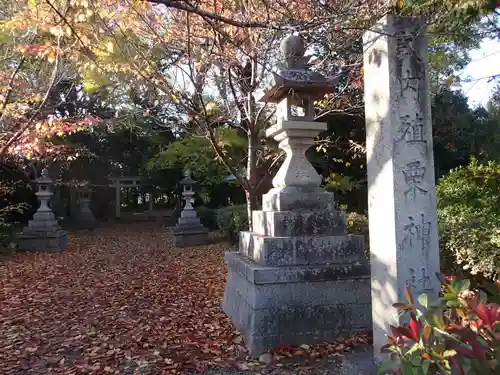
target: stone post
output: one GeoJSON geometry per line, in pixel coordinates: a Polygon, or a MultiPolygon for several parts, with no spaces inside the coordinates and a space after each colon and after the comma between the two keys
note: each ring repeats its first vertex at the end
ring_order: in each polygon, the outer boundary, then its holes
{"type": "Polygon", "coordinates": [[[398,325],[399,317],[393,303],[404,300],[404,288],[409,287],[415,296],[425,292],[432,297],[437,296],[440,285],[436,273],[440,272],[438,239],[430,98],[428,84],[428,47],[425,32],[425,26],[421,20],[387,15],[378,22],[373,29],[364,35],[364,59],[365,109],[367,136],[367,152],[369,195],[369,215],[373,330],[375,357],[380,360],[385,359],[380,353],[380,348],[387,343],[386,335],[390,332],[390,325],[398,325]]]}
{"type": "Polygon", "coordinates": [[[154,204],[153,187],[150,192],[147,194],[148,198],[148,210],[150,213],[153,212],[154,204]]]}
{"type": "Polygon", "coordinates": [[[179,247],[186,247],[206,244],[208,241],[208,229],[203,226],[200,221],[192,204],[194,200],[193,198],[195,194],[192,187],[197,183],[191,177],[191,173],[189,170],[185,170],[185,178],[180,182],[183,187],[182,197],[185,203],[178,222],[173,230],[174,236],[174,246],[179,247]]]}
{"type": "Polygon", "coordinates": [[[118,220],[121,216],[121,187],[120,180],[118,179],[116,180],[115,181],[115,216],[118,220]]]}
{"type": "Polygon", "coordinates": [[[59,252],[63,250],[67,247],[67,233],[59,227],[54,214],[49,206],[49,201],[53,194],[50,187],[54,185],[48,174],[48,169],[44,168],[40,176],[36,181],[39,190],[35,193],[40,203],[39,207],[33,218],[17,237],[18,248],[22,250],[52,252],[59,252]]]}
{"type": "Polygon", "coordinates": [[[322,179],[304,155],[319,133],[327,129],[327,124],[314,121],[313,101],[332,91],[335,82],[310,69],[309,56],[304,56],[305,46],[301,36],[293,35],[282,40],[281,47],[284,62],[261,101],[277,104],[277,123],[266,131],[266,135],[277,140],[287,156],[273,181],[273,188],[263,196],[263,209],[253,212],[253,232],[240,232],[239,252],[226,253],[225,260],[228,266],[228,275],[223,304],[223,309],[243,336],[251,355],[258,355],[281,344],[288,345],[312,344],[335,338],[341,334],[370,328],[371,324],[370,309],[369,266],[364,257],[363,237],[347,234],[345,213],[336,209],[333,194],[320,187],[322,179]]]}

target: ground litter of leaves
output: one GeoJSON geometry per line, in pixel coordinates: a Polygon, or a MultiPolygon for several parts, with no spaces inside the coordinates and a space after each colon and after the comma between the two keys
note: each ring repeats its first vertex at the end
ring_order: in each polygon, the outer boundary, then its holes
{"type": "Polygon", "coordinates": [[[221,242],[194,248],[175,249],[171,247],[172,237],[169,229],[157,224],[120,224],[90,231],[69,233],[69,246],[64,252],[55,254],[23,253],[0,256],[0,374],[16,375],[21,374],[193,374],[220,367],[221,374],[231,369],[255,374],[284,373],[308,373],[318,363],[338,361],[343,353],[367,342],[367,336],[362,333],[348,339],[316,346],[286,347],[276,350],[259,360],[248,357],[242,339],[220,307],[226,281],[226,268],[223,261],[223,252],[234,249],[233,245],[221,242]]]}

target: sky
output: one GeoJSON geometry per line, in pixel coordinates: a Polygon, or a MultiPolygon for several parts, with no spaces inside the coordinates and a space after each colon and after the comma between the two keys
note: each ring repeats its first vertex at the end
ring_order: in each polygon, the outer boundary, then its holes
{"type": "Polygon", "coordinates": [[[471,52],[471,61],[461,74],[462,82],[462,90],[469,99],[469,104],[473,107],[481,105],[486,106],[495,82],[490,82],[484,77],[489,77],[493,75],[500,75],[500,41],[487,39],[482,42],[480,48],[471,52]],[[471,82],[463,82],[467,80],[471,82]]]}

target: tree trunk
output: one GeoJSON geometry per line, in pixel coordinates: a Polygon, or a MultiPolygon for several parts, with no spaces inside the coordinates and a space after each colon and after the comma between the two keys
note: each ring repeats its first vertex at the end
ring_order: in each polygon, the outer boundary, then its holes
{"type": "Polygon", "coordinates": [[[257,200],[258,200],[256,187],[259,179],[258,177],[257,158],[257,151],[259,147],[259,140],[257,134],[256,134],[250,130],[248,132],[248,143],[247,166],[247,178],[249,189],[245,191],[246,195],[249,230],[252,231],[253,229],[252,216],[252,211],[257,209],[257,200]]]}

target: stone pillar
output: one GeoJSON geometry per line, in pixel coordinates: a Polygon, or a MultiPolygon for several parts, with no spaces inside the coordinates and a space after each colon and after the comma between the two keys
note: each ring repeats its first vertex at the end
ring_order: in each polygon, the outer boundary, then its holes
{"type": "Polygon", "coordinates": [[[150,213],[153,212],[154,204],[153,189],[151,189],[151,191],[147,194],[148,198],[148,210],[150,213]]]}
{"type": "Polygon", "coordinates": [[[49,177],[47,168],[42,170],[41,176],[36,181],[39,190],[35,193],[40,203],[39,207],[33,218],[17,237],[18,249],[23,250],[49,252],[59,252],[63,250],[67,247],[67,235],[66,231],[62,230],[58,224],[54,214],[49,206],[49,201],[53,194],[50,188],[54,184],[49,177]]]}
{"type": "Polygon", "coordinates": [[[369,219],[371,262],[372,312],[374,337],[374,354],[377,359],[384,360],[379,349],[387,343],[386,336],[390,331],[390,325],[396,325],[399,321],[397,310],[392,307],[393,303],[404,299],[404,290],[407,285],[416,297],[423,292],[436,297],[440,286],[436,274],[440,271],[432,136],[431,109],[428,82],[428,48],[425,32],[425,25],[419,20],[388,15],[381,19],[372,30],[364,34],[365,111],[367,135],[367,152],[369,195],[369,219]]]}
{"type": "Polygon", "coordinates": [[[313,101],[332,91],[335,82],[309,69],[308,56],[304,57],[305,46],[301,37],[294,35],[282,40],[281,49],[284,59],[283,68],[274,75],[274,80],[261,101],[277,103],[277,124],[267,130],[266,135],[275,138],[288,156],[273,180],[273,188],[263,196],[263,209],[253,212],[253,232],[240,232],[239,252],[226,253],[225,260],[228,266],[228,275],[223,304],[223,309],[243,336],[251,355],[258,355],[281,344],[288,345],[312,344],[335,338],[340,334],[371,328],[369,264],[364,258],[363,237],[347,234],[345,213],[335,209],[334,195],[320,187],[321,178],[304,155],[319,133],[327,129],[326,123],[314,121],[313,101]]]}
{"type": "Polygon", "coordinates": [[[118,220],[120,218],[121,214],[121,184],[119,179],[115,180],[115,216],[118,220]]]}
{"type": "Polygon", "coordinates": [[[80,229],[92,229],[97,226],[97,222],[90,208],[91,199],[92,195],[92,189],[87,185],[82,186],[78,186],[77,189],[78,211],[75,217],[75,226],[80,229]]]}
{"type": "Polygon", "coordinates": [[[174,238],[174,247],[186,247],[206,244],[208,241],[208,229],[203,226],[200,221],[192,204],[194,200],[193,198],[195,194],[193,190],[193,186],[196,182],[191,178],[191,174],[189,170],[186,170],[184,179],[180,181],[183,188],[182,197],[185,203],[180,215],[177,225],[173,228],[174,238]]]}

